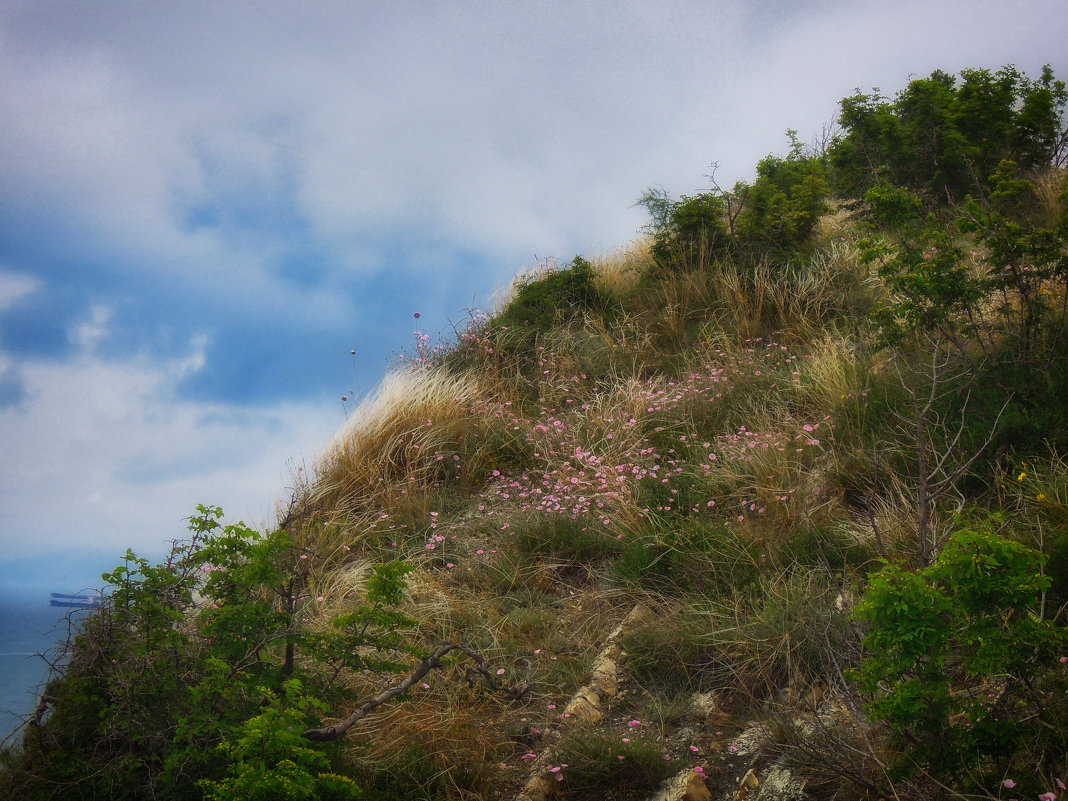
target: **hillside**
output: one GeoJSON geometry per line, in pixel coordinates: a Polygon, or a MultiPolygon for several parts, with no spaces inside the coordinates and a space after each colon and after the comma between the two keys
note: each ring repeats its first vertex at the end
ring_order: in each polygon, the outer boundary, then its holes
{"type": "Polygon", "coordinates": [[[461,798],[582,799],[1058,797],[1068,776],[1068,463],[1068,341],[1068,193],[1063,82],[1004,69],[915,79],[893,99],[861,94],[843,100],[838,135],[807,147],[791,131],[789,153],[761,160],[754,182],[676,199],[656,188],[642,197],[652,222],[638,241],[609,255],[546,264],[517,280],[509,299],[438,345],[424,336],[339,432],[309,476],[299,476],[274,533],[221,523],[222,510],[201,506],[168,562],[154,566],[131,554],[109,575],[110,601],[67,646],[19,750],[5,751],[0,787],[11,798],[461,798]]]}

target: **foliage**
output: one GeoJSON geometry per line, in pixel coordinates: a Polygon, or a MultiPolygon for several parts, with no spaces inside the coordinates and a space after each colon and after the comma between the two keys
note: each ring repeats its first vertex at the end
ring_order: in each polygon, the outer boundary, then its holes
{"type": "Polygon", "coordinates": [[[549,329],[562,317],[569,317],[577,312],[598,307],[602,304],[602,297],[595,284],[592,266],[589,261],[577,255],[566,268],[552,271],[541,277],[522,283],[512,300],[494,321],[496,325],[536,331],[549,329]]]}
{"type": "Polygon", "coordinates": [[[102,576],[111,588],[101,609],[87,619],[44,691],[52,712],[29,729],[20,752],[0,779],[29,799],[76,791],[78,798],[197,798],[199,788],[215,799],[353,797],[345,780],[328,776],[329,757],[302,740],[297,731],[346,695],[333,681],[342,670],[394,671],[401,668],[389,655],[410,652],[399,633],[414,622],[397,611],[409,566],[398,563],[377,566],[364,598],[333,619],[330,632],[309,632],[300,623],[311,600],[308,591],[310,553],[280,530],[264,536],[239,523],[222,527],[219,508],[201,506],[190,522],[191,540],[175,543],[167,560],[156,566],[128,551],[123,564],[102,576]]]}
{"type": "Polygon", "coordinates": [[[726,209],[723,201],[716,193],[708,192],[690,196],[684,195],[673,201],[662,188],[651,188],[639,199],[638,204],[646,208],[652,219],[649,229],[653,239],[652,254],[662,268],[670,271],[689,268],[708,263],[726,252],[729,242],[725,218],[726,209]]]}
{"type": "Polygon", "coordinates": [[[1041,77],[1035,81],[1009,65],[993,73],[984,69],[963,69],[958,80],[939,69],[926,78],[913,80],[892,102],[875,91],[871,94],[858,93],[842,100],[839,122],[846,134],[829,151],[837,190],[845,196],[860,197],[873,185],[888,184],[909,188],[931,206],[962,200],[967,194],[984,195],[990,186],[988,179],[1002,159],[1014,160],[1027,172],[1052,163],[1061,137],[1060,113],[1068,99],[1064,81],[1055,80],[1051,68],[1044,67],[1041,77]]]}
{"type": "Polygon", "coordinates": [[[476,312],[451,347],[418,332],[417,352],[337,434],[293,522],[270,534],[220,524],[218,508],[200,508],[190,537],[157,566],[133,554],[105,577],[111,594],[67,648],[20,750],[0,753],[0,796],[16,798],[463,798],[504,796],[548,764],[562,797],[646,797],[698,752],[723,756],[714,777],[692,768],[720,796],[740,756],[769,777],[792,726],[838,779],[804,790],[814,797],[857,797],[843,779],[875,798],[882,778],[895,783],[885,797],[988,796],[1007,777],[1037,795],[1063,776],[1066,658],[1062,653],[1068,543],[1063,445],[1067,432],[1068,189],[1063,172],[1043,171],[1057,150],[1064,90],[1048,70],[1035,82],[1009,68],[915,81],[893,101],[859,94],[843,101],[843,136],[816,154],[790,133],[789,152],[760,160],[754,181],[674,200],[658,188],[643,196],[651,233],[627,252],[528,275],[495,319],[476,312]],[[439,682],[415,672],[383,693],[381,677],[439,641],[473,643],[501,668],[468,671],[469,682],[439,682]],[[579,726],[567,700],[598,675],[594,660],[613,643],[613,688],[600,697],[601,727],[579,726]],[[374,713],[345,719],[357,737],[325,746],[307,732],[320,718],[376,692],[374,713]],[[939,513],[958,499],[978,517],[1001,504],[1012,524],[958,523],[953,537],[939,513]],[[529,688],[504,704],[473,687],[479,674],[490,680],[529,688]],[[873,558],[906,554],[918,538],[929,545],[918,573],[873,558]],[[866,582],[867,657],[850,609],[866,582]],[[827,184],[858,202],[827,206],[827,184]],[[1045,439],[1051,453],[1048,469],[1032,459],[1045,439]],[[741,736],[751,715],[760,719],[761,737],[741,736]],[[930,535],[917,538],[922,507],[930,535]],[[865,718],[857,688],[872,701],[865,718]]]}
{"type": "Polygon", "coordinates": [[[653,237],[652,254],[663,269],[670,272],[708,266],[718,260],[733,256],[755,263],[768,254],[790,254],[806,246],[811,240],[819,219],[827,210],[828,185],[822,160],[806,155],[793,130],[788,130],[791,146],[787,157],[768,155],[757,164],[757,176],[752,186],[740,181],[731,192],[722,191],[713,179],[713,190],[673,200],[662,188],[651,188],[637,201],[649,212],[651,219],[648,229],[653,237]]]}
{"type": "Polygon", "coordinates": [[[321,752],[310,747],[302,732],[316,716],[326,713],[325,706],[303,695],[300,681],[290,678],[280,694],[265,688],[257,688],[265,710],[244,723],[236,732],[217,746],[227,765],[227,777],[216,780],[206,779],[199,782],[208,801],[328,801],[362,798],[362,794],[352,780],[329,771],[330,763],[321,752]]]}
{"type": "Polygon", "coordinates": [[[1046,758],[1064,752],[1064,687],[1056,669],[1058,652],[1066,643],[1065,630],[1036,616],[1040,595],[1051,583],[1042,573],[1042,555],[995,532],[996,519],[957,529],[934,564],[920,571],[910,571],[888,563],[870,578],[864,597],[854,613],[869,626],[864,642],[866,653],[854,677],[871,699],[869,711],[874,719],[886,722],[905,750],[899,770],[921,769],[935,776],[971,781],[1001,775],[1024,742],[1033,737],[1042,741],[1033,770],[1044,770],[1046,758]]]}
{"type": "Polygon", "coordinates": [[[785,158],[768,155],[757,164],[757,179],[752,186],[737,185],[733,194],[742,198],[743,205],[737,220],[737,236],[744,250],[752,254],[771,253],[789,253],[804,246],[810,241],[821,215],[827,211],[828,188],[821,159],[806,156],[793,130],[787,132],[791,141],[790,151],[785,158]]]}
{"type": "Polygon", "coordinates": [[[1025,209],[1034,203],[1034,184],[1020,178],[1017,164],[1002,160],[991,175],[989,192],[977,198],[969,196],[964,204],[953,211],[955,218],[950,224],[934,214],[921,215],[921,199],[907,188],[885,184],[873,185],[865,194],[873,227],[881,225],[886,234],[875,233],[858,242],[863,262],[876,264],[894,298],[875,312],[887,344],[898,344],[917,333],[932,334],[952,342],[964,356],[971,347],[987,352],[1008,344],[1012,350],[1012,360],[1030,364],[1040,357],[1039,344],[1056,342],[1064,328],[1063,308],[1068,297],[1068,226],[1059,223],[1051,227],[1038,224],[1025,209]],[[977,264],[980,247],[987,254],[982,269],[977,264]],[[974,237],[970,252],[962,234],[974,237]]]}
{"type": "Polygon", "coordinates": [[[1010,323],[1009,331],[1018,345],[1018,351],[1026,362],[1034,358],[1046,322],[1059,312],[1062,318],[1055,323],[1054,341],[1064,329],[1063,309],[1068,298],[1068,183],[1059,198],[1061,213],[1056,224],[1050,227],[1037,222],[1027,208],[1034,203],[1034,184],[1020,177],[1018,164],[1004,159],[990,176],[991,189],[985,197],[967,199],[957,225],[962,232],[974,235],[976,241],[986,249],[988,266],[983,285],[987,295],[999,297],[998,312],[1001,318],[1010,323]]]}

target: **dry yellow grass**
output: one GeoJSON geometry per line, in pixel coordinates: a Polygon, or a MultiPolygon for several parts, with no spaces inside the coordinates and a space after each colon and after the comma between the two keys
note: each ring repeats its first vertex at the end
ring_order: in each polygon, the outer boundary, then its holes
{"type": "Polygon", "coordinates": [[[454,469],[452,457],[461,451],[472,426],[472,407],[478,395],[477,381],[467,375],[453,375],[438,367],[427,367],[388,374],[378,391],[360,405],[327,447],[318,465],[313,502],[316,506],[344,512],[365,511],[390,504],[398,495],[425,489],[454,469]]]}
{"type": "Polygon", "coordinates": [[[636,287],[643,275],[653,268],[654,262],[651,252],[651,238],[643,237],[632,242],[628,246],[611,251],[610,253],[596,256],[591,259],[595,274],[598,288],[610,296],[618,298],[624,297],[636,287]]]}

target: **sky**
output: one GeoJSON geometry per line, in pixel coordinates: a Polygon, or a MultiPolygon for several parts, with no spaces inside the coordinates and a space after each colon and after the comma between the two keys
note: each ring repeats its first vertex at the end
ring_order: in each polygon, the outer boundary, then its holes
{"type": "Polygon", "coordinates": [[[158,559],[199,504],[221,505],[230,519],[266,527],[299,469],[306,474],[353,406],[339,398],[369,394],[419,329],[444,338],[476,308],[488,309],[516,273],[545,259],[606,253],[635,239],[647,218],[634,202],[649,187],[662,186],[674,196],[708,189],[712,162],[721,185],[752,177],[758,159],[787,149],[787,127],[806,142],[835,121],[840,98],[876,86],[889,95],[931,70],[1014,65],[1034,77],[1047,62],[1068,79],[1068,11],[1062,1],[897,2],[713,0],[702,2],[349,2],[3,0],[0,11],[0,588],[94,586],[127,548],[158,559]]]}

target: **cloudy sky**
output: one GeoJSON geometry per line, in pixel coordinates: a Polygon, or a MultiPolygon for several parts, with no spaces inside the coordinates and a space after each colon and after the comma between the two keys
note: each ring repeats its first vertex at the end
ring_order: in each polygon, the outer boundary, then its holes
{"type": "Polygon", "coordinates": [[[340,394],[369,392],[418,326],[434,335],[465,319],[467,308],[487,306],[515,272],[543,258],[602,253],[633,239],[645,218],[633,202],[649,185],[662,185],[674,195],[701,190],[714,160],[722,183],[749,177],[759,157],[784,150],[786,127],[808,139],[836,117],[837,101],[858,87],[893,93],[914,75],[1012,63],[1033,76],[1049,61],[1059,77],[1068,77],[1068,11],[1061,0],[1021,2],[707,0],[703,2],[350,2],[2,0],[0,9],[0,585],[43,582],[57,588],[95,579],[128,546],[156,558],[199,502],[222,505],[230,517],[263,524],[300,465],[310,465],[344,417],[340,394]]]}

